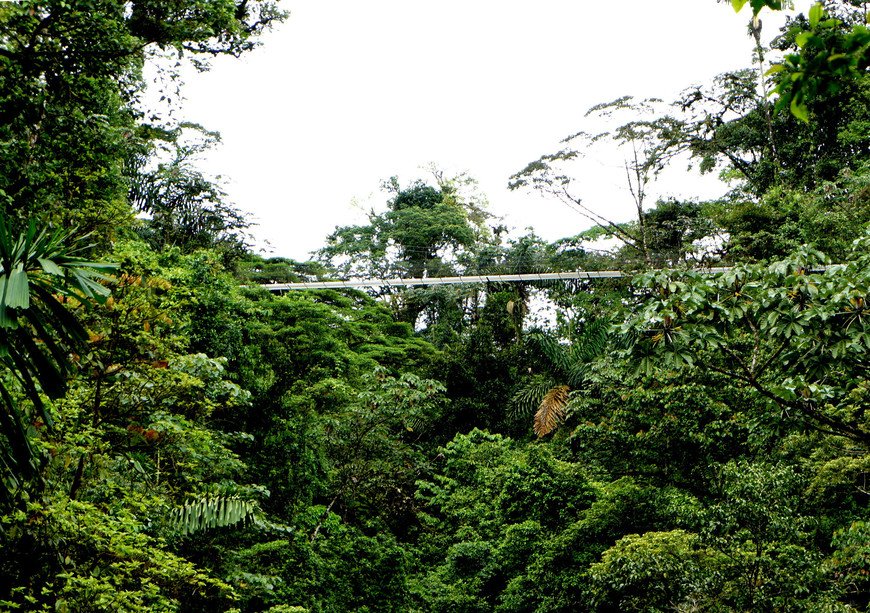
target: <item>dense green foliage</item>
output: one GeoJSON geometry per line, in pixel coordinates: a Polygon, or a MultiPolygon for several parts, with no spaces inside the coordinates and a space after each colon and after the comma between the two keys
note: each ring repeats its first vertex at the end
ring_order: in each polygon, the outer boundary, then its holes
{"type": "MultiPolygon", "coordinates": [[[[386,203],[362,225],[342,227],[326,239],[316,263],[262,258],[246,252],[247,221],[194,161],[219,136],[193,124],[177,125],[140,106],[142,65],[150,57],[245,53],[270,22],[284,18],[269,1],[29,1],[0,4],[0,576],[0,611],[315,613],[447,613],[867,611],[870,604],[870,378],[870,209],[866,45],[854,2],[830,2],[793,21],[774,45],[789,54],[782,69],[738,71],[685,91],[673,105],[622,98],[591,110],[617,121],[604,135],[574,134],[560,152],[541,157],[511,178],[514,188],[534,187],[577,207],[571,187],[584,145],[629,147],[628,175],[638,217],[619,225],[585,208],[597,227],[550,244],[532,234],[509,239],[465,176],[385,183],[386,203]],[[347,276],[425,276],[640,267],[635,278],[357,291],[267,292],[258,283],[347,276]],[[728,185],[714,202],[645,200],[656,174],[685,155],[704,173],[718,169],[728,185]],[[687,265],[715,262],[732,268],[714,276],[687,265]],[[595,247],[608,236],[621,242],[608,252],[595,247]],[[770,103],[759,91],[778,91],[779,103],[770,103]]],[[[751,0],[752,9],[781,8],[777,0],[751,0]]]]}

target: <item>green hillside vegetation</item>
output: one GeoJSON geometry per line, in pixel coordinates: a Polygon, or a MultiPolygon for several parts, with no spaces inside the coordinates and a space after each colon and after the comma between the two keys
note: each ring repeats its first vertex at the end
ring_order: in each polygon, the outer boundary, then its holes
{"type": "MultiPolygon", "coordinates": [[[[540,190],[573,203],[574,162],[591,142],[635,151],[627,168],[639,214],[633,222],[614,224],[590,211],[593,229],[550,243],[533,234],[511,239],[467,175],[385,180],[385,206],[362,225],[337,227],[310,262],[259,257],[248,247],[256,227],[193,162],[219,135],[142,106],[144,63],[156,60],[174,84],[179,63],[247,53],[271,24],[290,18],[267,0],[24,1],[0,3],[0,611],[242,613],[865,612],[870,608],[870,79],[865,5],[832,0],[795,19],[772,44],[787,58],[761,78],[758,64],[688,89],[672,104],[623,98],[592,109],[617,120],[613,131],[593,137],[579,132],[511,177],[512,188],[540,190]],[[258,285],[309,279],[443,276],[576,270],[626,270],[619,279],[271,293],[258,285]],[[646,201],[646,185],[679,157],[724,178],[722,197],[709,201],[646,201]],[[552,321],[535,317],[542,298],[555,307],[552,321]],[[714,276],[694,270],[711,262],[731,270],[714,276]],[[606,253],[589,246],[608,237],[619,243],[606,253]]],[[[750,1],[755,12],[778,1],[750,1]]]]}

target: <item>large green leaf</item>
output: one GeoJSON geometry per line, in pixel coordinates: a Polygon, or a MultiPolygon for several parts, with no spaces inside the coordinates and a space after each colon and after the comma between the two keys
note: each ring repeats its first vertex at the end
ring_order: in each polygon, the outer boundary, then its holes
{"type": "Polygon", "coordinates": [[[21,268],[17,268],[10,271],[6,274],[6,291],[3,297],[6,307],[16,309],[27,309],[30,305],[29,280],[26,272],[21,268]]]}
{"type": "Polygon", "coordinates": [[[36,258],[45,273],[54,275],[63,276],[63,269],[59,266],[52,260],[48,258],[36,258]]]}

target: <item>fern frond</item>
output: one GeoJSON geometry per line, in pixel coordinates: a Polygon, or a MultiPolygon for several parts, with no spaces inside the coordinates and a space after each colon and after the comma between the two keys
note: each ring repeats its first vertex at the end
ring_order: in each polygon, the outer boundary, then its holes
{"type": "Polygon", "coordinates": [[[511,398],[509,416],[512,418],[524,418],[532,414],[547,392],[554,386],[555,382],[552,378],[538,376],[517,390],[511,398]]]}
{"type": "Polygon", "coordinates": [[[565,409],[569,399],[569,387],[564,385],[551,388],[546,394],[539,407],[534,419],[534,432],[540,438],[553,431],[564,421],[566,413],[565,409]]]}
{"type": "Polygon", "coordinates": [[[255,502],[235,497],[216,497],[195,499],[182,506],[172,510],[170,514],[170,522],[177,531],[184,535],[188,535],[200,530],[230,526],[246,520],[255,513],[255,502]]]}

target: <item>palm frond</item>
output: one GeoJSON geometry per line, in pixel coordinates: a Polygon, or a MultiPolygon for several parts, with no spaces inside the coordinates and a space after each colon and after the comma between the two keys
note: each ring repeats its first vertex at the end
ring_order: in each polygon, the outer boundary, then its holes
{"type": "Polygon", "coordinates": [[[526,342],[533,348],[541,354],[558,370],[563,372],[569,368],[568,351],[567,346],[562,344],[551,334],[539,329],[531,329],[526,334],[526,342]]]}
{"type": "Polygon", "coordinates": [[[611,323],[608,319],[600,318],[587,323],[584,327],[580,335],[572,345],[572,360],[587,362],[592,360],[604,352],[610,340],[611,330],[611,323]]]}
{"type": "Polygon", "coordinates": [[[576,361],[571,364],[565,379],[568,385],[575,389],[581,386],[586,378],[590,368],[590,364],[588,362],[576,361]]]}
{"type": "MultiPolygon", "coordinates": [[[[23,233],[13,237],[4,218],[0,217],[0,365],[13,375],[38,416],[48,429],[52,429],[52,418],[43,401],[42,395],[59,399],[66,391],[68,374],[72,368],[67,356],[78,344],[84,343],[88,336],[83,326],[59,301],[59,297],[70,297],[84,305],[88,299],[101,300],[109,294],[109,289],[100,283],[108,278],[100,271],[112,269],[115,265],[88,261],[81,257],[92,246],[85,242],[88,237],[75,238],[71,231],[39,229],[32,220],[23,233]]],[[[0,385],[0,432],[11,453],[4,455],[0,464],[8,473],[2,477],[5,483],[18,483],[22,477],[32,477],[37,473],[35,460],[25,424],[30,417],[17,405],[12,393],[0,385]]]]}
{"type": "Polygon", "coordinates": [[[579,337],[573,342],[566,370],[566,382],[574,388],[579,387],[587,375],[591,362],[604,353],[608,346],[612,341],[612,327],[611,322],[605,319],[597,319],[585,325],[579,337]]]}
{"type": "Polygon", "coordinates": [[[566,405],[568,404],[570,388],[565,385],[560,385],[552,388],[547,392],[539,407],[534,419],[534,432],[540,438],[553,431],[564,421],[566,413],[566,405]]]}
{"type": "Polygon", "coordinates": [[[183,535],[188,535],[200,530],[231,526],[252,518],[256,509],[255,502],[235,497],[214,497],[193,499],[184,505],[172,510],[170,514],[170,522],[174,529],[183,535]]]}
{"type": "Polygon", "coordinates": [[[509,414],[510,418],[524,418],[532,414],[546,394],[556,383],[553,379],[548,377],[538,376],[531,381],[520,388],[515,392],[511,400],[509,414]]]}
{"type": "Polygon", "coordinates": [[[7,410],[6,414],[0,413],[0,431],[5,437],[11,453],[0,447],[3,463],[10,472],[2,476],[7,485],[7,491],[0,491],[0,497],[4,497],[5,493],[14,491],[20,481],[20,476],[35,473],[34,451],[27,436],[22,417],[15,402],[6,387],[0,381],[0,393],[7,410]],[[10,489],[8,485],[14,486],[10,489]]]}

